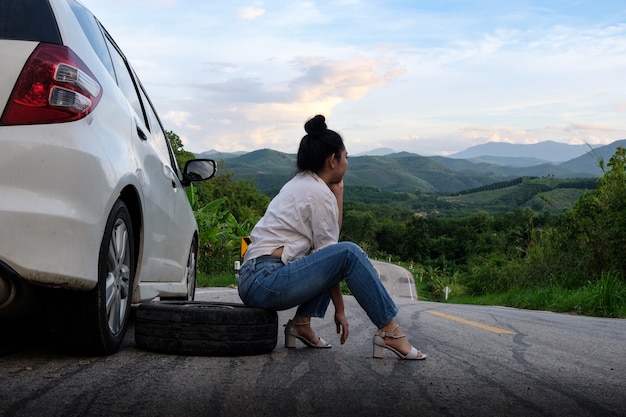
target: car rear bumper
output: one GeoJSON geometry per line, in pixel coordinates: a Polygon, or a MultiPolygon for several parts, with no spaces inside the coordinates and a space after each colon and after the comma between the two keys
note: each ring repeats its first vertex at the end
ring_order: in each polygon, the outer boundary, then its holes
{"type": "Polygon", "coordinates": [[[89,120],[65,124],[64,129],[51,129],[45,125],[0,127],[0,197],[0,259],[22,279],[29,282],[51,286],[87,290],[94,287],[98,278],[98,258],[107,210],[112,206],[117,189],[121,188],[122,184],[113,182],[112,178],[124,178],[119,172],[115,172],[109,157],[98,143],[99,138],[88,137],[93,132],[88,128],[89,120]]]}

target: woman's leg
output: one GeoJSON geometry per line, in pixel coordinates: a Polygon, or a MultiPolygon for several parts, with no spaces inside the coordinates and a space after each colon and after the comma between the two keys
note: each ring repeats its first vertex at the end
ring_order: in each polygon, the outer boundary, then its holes
{"type": "Polygon", "coordinates": [[[299,306],[297,314],[310,317],[323,317],[328,307],[330,300],[328,289],[345,279],[349,289],[375,325],[379,328],[389,323],[397,313],[397,307],[380,281],[377,273],[367,256],[358,245],[348,242],[341,242],[326,247],[312,254],[285,265],[276,258],[261,258],[247,262],[240,271],[239,292],[242,299],[248,306],[267,308],[279,311],[299,306]]]}
{"type": "Polygon", "coordinates": [[[313,317],[323,317],[331,300],[327,290],[344,278],[352,294],[375,325],[380,328],[391,322],[397,313],[398,309],[382,284],[375,269],[361,248],[355,244],[348,242],[341,242],[322,249],[312,254],[286,265],[275,272],[278,277],[271,288],[280,293],[281,302],[286,309],[298,305],[298,315],[313,317]]]}
{"type": "MultiPolygon", "coordinates": [[[[386,338],[385,343],[405,355],[409,353],[412,347],[410,343],[406,337],[398,337],[404,335],[394,318],[397,314],[397,307],[380,281],[378,274],[365,254],[359,246],[348,242],[343,242],[332,246],[325,254],[325,248],[309,257],[305,267],[314,269],[319,273],[331,277],[339,277],[337,282],[334,278],[328,281],[328,284],[339,282],[343,276],[350,290],[375,325],[384,332],[391,334],[399,338],[386,338]]],[[[301,304],[298,309],[294,320],[304,320],[308,317],[322,317],[328,306],[330,298],[327,290],[321,294],[307,302],[301,304]]]]}
{"type": "MultiPolygon", "coordinates": [[[[345,278],[348,287],[370,319],[378,328],[386,332],[391,332],[396,326],[394,318],[399,310],[380,281],[377,273],[367,256],[358,245],[348,242],[339,242],[284,266],[280,261],[263,262],[258,265],[244,265],[240,273],[240,296],[247,305],[278,310],[283,310],[298,306],[295,318],[303,320],[308,317],[323,317],[330,302],[328,289],[345,278]]],[[[410,345],[406,338],[385,340],[387,344],[404,353],[408,352],[410,345]]],[[[402,332],[397,328],[392,332],[399,336],[402,332]]]]}

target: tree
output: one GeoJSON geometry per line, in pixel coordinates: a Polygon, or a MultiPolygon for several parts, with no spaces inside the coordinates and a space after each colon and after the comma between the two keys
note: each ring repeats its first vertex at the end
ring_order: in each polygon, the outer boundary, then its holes
{"type": "Polygon", "coordinates": [[[179,166],[182,169],[187,161],[194,158],[194,154],[185,150],[181,138],[177,134],[171,131],[166,131],[166,134],[172,148],[174,155],[179,166]]]}
{"type": "Polygon", "coordinates": [[[368,246],[371,251],[377,249],[371,245],[375,242],[376,232],[376,221],[374,215],[371,211],[349,210],[344,210],[343,217],[341,235],[341,240],[353,241],[361,246],[368,246]]]}
{"type": "Polygon", "coordinates": [[[598,277],[604,272],[616,270],[623,276],[626,270],[626,260],[623,255],[623,251],[626,244],[626,149],[619,146],[607,165],[610,169],[598,180],[598,189],[590,191],[583,195],[574,208],[572,216],[565,231],[569,237],[579,244],[580,255],[586,259],[586,266],[594,277],[598,277]],[[573,232],[579,236],[572,235],[573,232]]]}
{"type": "Polygon", "coordinates": [[[405,232],[403,239],[403,247],[402,254],[407,259],[414,260],[418,262],[422,262],[430,257],[430,248],[431,234],[429,228],[429,221],[423,216],[414,215],[406,225],[405,232]]]}
{"type": "MultiPolygon", "coordinates": [[[[207,274],[213,274],[232,270],[233,262],[239,259],[239,247],[242,237],[247,235],[264,212],[269,202],[269,198],[258,191],[252,181],[233,181],[233,175],[218,164],[216,176],[209,180],[192,184],[187,190],[187,194],[193,209],[199,229],[199,270],[207,274]]],[[[182,168],[187,161],[196,158],[194,154],[185,150],[180,137],[172,131],[166,131],[167,135],[178,164],[182,168]]]]}

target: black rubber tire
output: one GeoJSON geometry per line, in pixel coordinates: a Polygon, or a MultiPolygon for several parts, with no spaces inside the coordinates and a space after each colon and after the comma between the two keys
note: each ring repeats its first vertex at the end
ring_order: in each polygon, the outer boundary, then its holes
{"type": "Polygon", "coordinates": [[[134,249],[134,240],[132,220],[127,207],[122,200],[117,200],[108,217],[100,247],[98,265],[98,282],[95,288],[90,291],[75,291],[60,289],[48,289],[47,308],[48,331],[53,348],[65,353],[108,355],[118,352],[125,336],[131,312],[131,302],[136,263],[134,249]],[[116,284],[107,286],[107,280],[116,284]],[[115,300],[107,306],[107,300],[115,300]],[[117,247],[119,242],[124,247],[117,247]]]}
{"type": "Polygon", "coordinates": [[[210,356],[243,356],[270,353],[277,345],[278,316],[275,311],[247,307],[243,304],[196,301],[164,301],[140,304],[137,308],[135,319],[135,342],[140,348],[156,352],[183,355],[210,356]]]}

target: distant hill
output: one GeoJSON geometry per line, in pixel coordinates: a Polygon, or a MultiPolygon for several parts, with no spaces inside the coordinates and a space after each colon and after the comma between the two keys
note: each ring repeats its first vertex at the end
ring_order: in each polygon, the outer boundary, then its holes
{"type": "Polygon", "coordinates": [[[290,179],[296,172],[296,154],[288,154],[269,149],[262,149],[245,154],[237,157],[224,160],[224,164],[226,169],[234,174],[234,180],[245,179],[253,179],[256,186],[262,193],[271,196],[275,195],[280,189],[284,183],[290,179]]]}
{"type": "Polygon", "coordinates": [[[483,163],[515,167],[525,167],[538,165],[548,162],[544,159],[541,159],[533,157],[517,157],[495,156],[485,155],[478,157],[473,158],[469,158],[466,160],[476,163],[483,163]]]}
{"type": "Polygon", "coordinates": [[[350,154],[350,156],[382,156],[391,154],[396,153],[396,151],[390,148],[377,148],[372,150],[355,154],[350,154]]]}
{"type": "Polygon", "coordinates": [[[559,167],[578,172],[586,173],[590,176],[594,176],[599,177],[603,175],[603,171],[599,168],[599,160],[604,160],[606,164],[615,153],[618,147],[626,148],[626,139],[622,139],[605,146],[597,147],[576,158],[560,164],[559,167]]]}
{"type": "Polygon", "coordinates": [[[221,160],[228,159],[236,157],[241,156],[247,153],[243,151],[237,152],[227,153],[221,152],[214,150],[210,150],[195,155],[198,158],[206,158],[210,159],[221,160]]]}
{"type": "MultiPolygon", "coordinates": [[[[574,152],[570,144],[563,148],[555,142],[544,144],[549,147],[538,148],[533,145],[518,145],[549,152],[545,149],[569,149],[578,156],[573,159],[560,163],[540,161],[533,156],[521,157],[521,161],[502,155],[497,159],[485,157],[466,159],[436,156],[428,157],[406,152],[378,155],[351,156],[345,179],[347,186],[371,187],[389,192],[413,194],[417,192],[436,193],[455,193],[521,177],[592,178],[597,178],[603,175],[598,162],[599,157],[608,162],[618,146],[626,147],[626,140],[620,140],[608,145],[596,147],[591,150],[583,145],[574,152]],[[533,165],[526,165],[533,160],[540,163],[533,165]]],[[[220,158],[208,155],[215,159],[222,159],[225,168],[233,173],[234,179],[252,179],[259,190],[269,196],[275,195],[286,181],[292,177],[296,170],[296,156],[269,149],[220,158]]]]}
{"type": "Polygon", "coordinates": [[[573,145],[552,141],[545,141],[534,144],[514,144],[502,142],[491,142],[471,147],[463,151],[449,156],[452,158],[461,159],[475,159],[488,157],[491,161],[502,165],[506,165],[505,161],[496,162],[495,158],[530,158],[541,161],[536,164],[543,162],[559,163],[567,161],[585,154],[590,149],[588,145],[573,145]]]}

